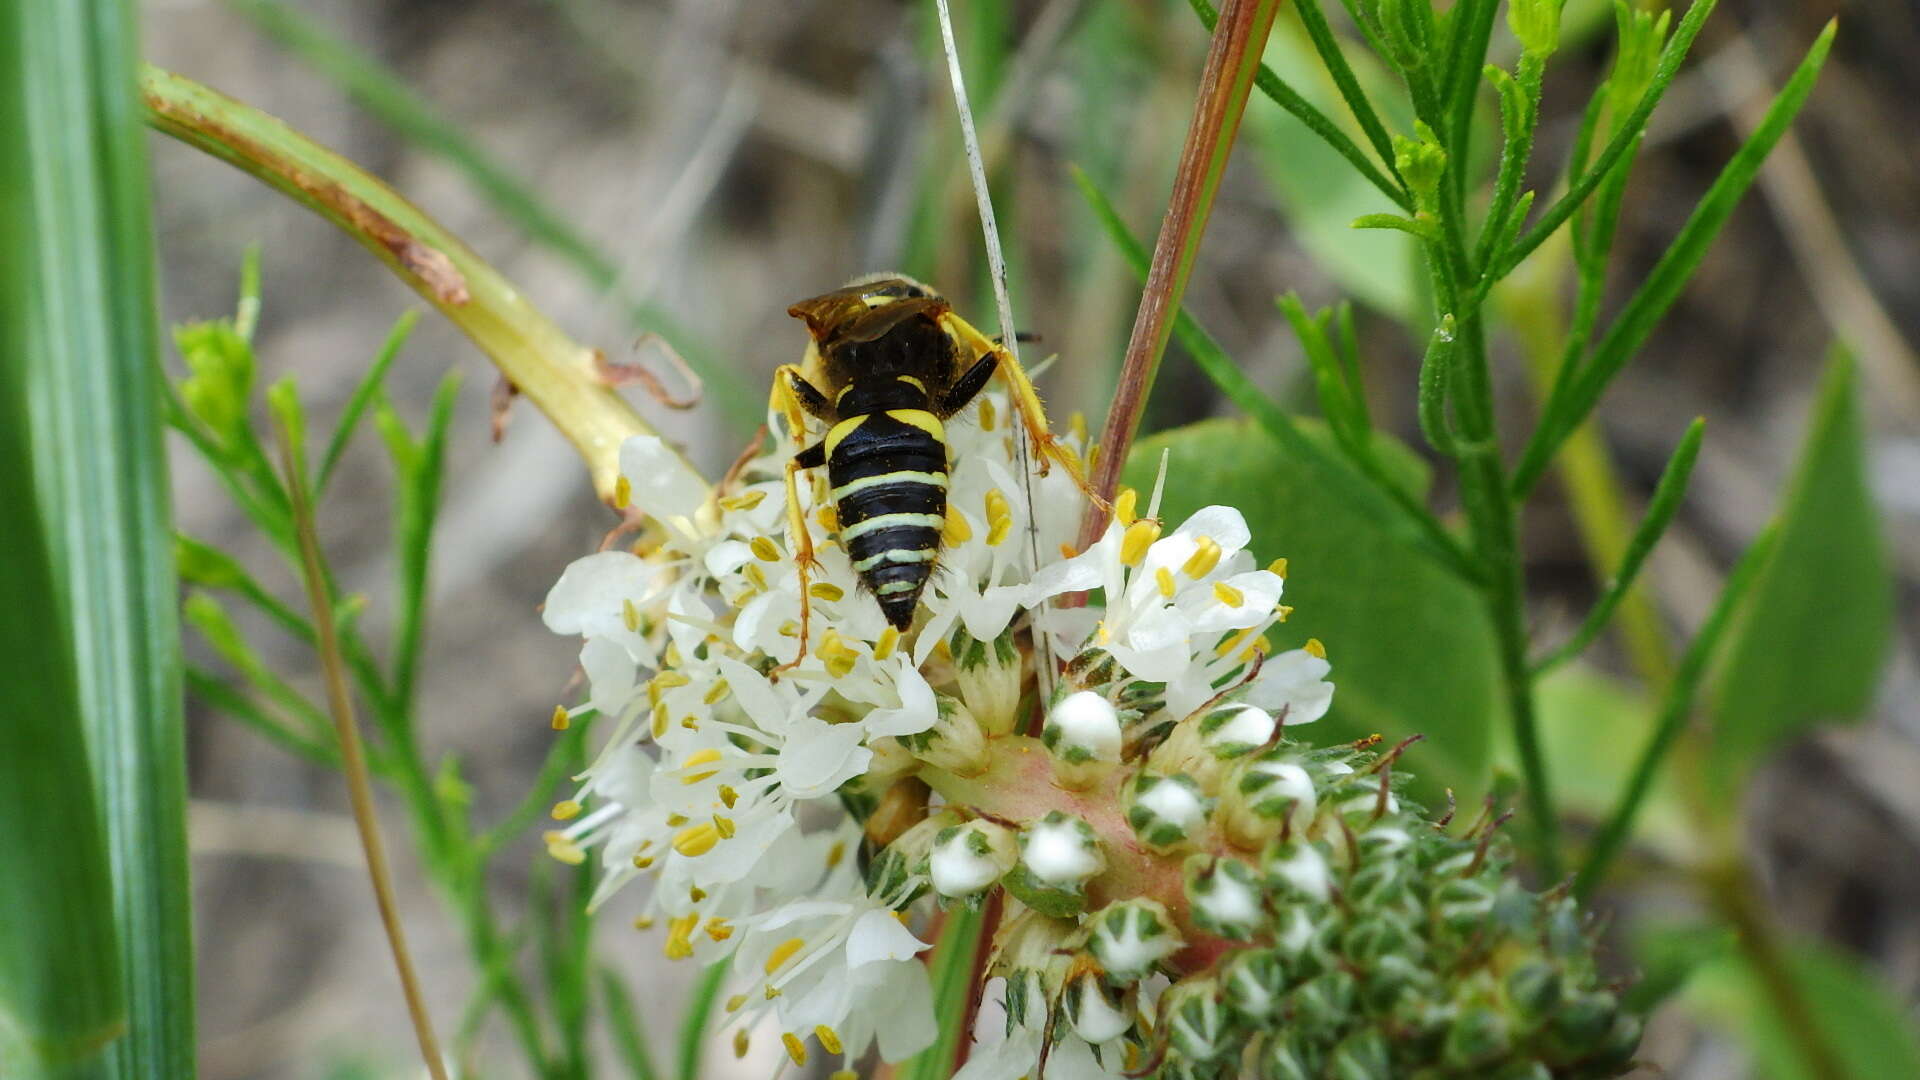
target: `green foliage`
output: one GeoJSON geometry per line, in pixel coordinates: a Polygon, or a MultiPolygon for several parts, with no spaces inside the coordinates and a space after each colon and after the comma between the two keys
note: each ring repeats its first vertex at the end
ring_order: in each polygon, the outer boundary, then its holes
{"type": "MultiPolygon", "coordinates": [[[[1296,648],[1312,636],[1322,641],[1334,666],[1335,706],[1309,735],[1319,744],[1383,733],[1390,741],[1410,734],[1425,734],[1418,773],[1423,797],[1435,799],[1444,785],[1468,794],[1483,789],[1498,709],[1497,669],[1491,632],[1472,589],[1353,509],[1346,495],[1323,485],[1299,458],[1253,425],[1242,421],[1208,421],[1144,440],[1135,448],[1124,480],[1144,492],[1150,490],[1162,450],[1172,452],[1169,473],[1180,481],[1168,489],[1160,514],[1171,525],[1208,503],[1238,506],[1247,517],[1259,560],[1289,559],[1286,599],[1296,614],[1274,633],[1276,649],[1296,648]]],[[[1373,450],[1412,495],[1425,496],[1426,469],[1410,451],[1387,435],[1375,433],[1373,450]]],[[[1303,430],[1322,447],[1333,441],[1324,427],[1302,423],[1303,430]]]]}
{"type": "Polygon", "coordinates": [[[1790,946],[1775,972],[1764,969],[1742,954],[1729,951],[1699,966],[1682,998],[1707,1019],[1739,1036],[1747,1045],[1766,1080],[1903,1080],[1920,1074],[1920,1046],[1903,1000],[1851,957],[1807,941],[1790,946]],[[1768,980],[1788,979],[1802,1008],[1796,1015],[1784,1012],[1768,980]],[[1831,1058],[1810,1058],[1803,1035],[1811,1027],[1831,1058]]]}
{"type": "Polygon", "coordinates": [[[1867,708],[1892,635],[1893,599],[1889,565],[1865,471],[1863,431],[1853,360],[1837,354],[1825,378],[1792,479],[1778,515],[1779,541],[1731,635],[1726,663],[1718,679],[1711,767],[1716,792],[1723,800],[1737,799],[1744,775],[1769,748],[1814,724],[1857,718],[1867,708]]]}
{"type": "Polygon", "coordinates": [[[95,1076],[193,1076],[193,999],[178,638],[154,361],[156,333],[148,172],[132,87],[136,62],[132,4],[23,0],[0,11],[0,199],[4,199],[4,355],[6,512],[8,599],[4,694],[12,708],[6,720],[0,867],[8,941],[0,946],[2,1027],[33,1043],[25,1057],[13,1050],[0,1070],[39,1071],[44,1053],[95,1076]]]}

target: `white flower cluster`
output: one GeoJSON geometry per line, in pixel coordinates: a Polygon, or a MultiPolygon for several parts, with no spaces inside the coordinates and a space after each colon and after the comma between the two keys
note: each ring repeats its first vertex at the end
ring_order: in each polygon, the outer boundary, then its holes
{"type": "MultiPolygon", "coordinates": [[[[1234,700],[1266,717],[1266,733],[1322,716],[1333,692],[1317,648],[1268,657],[1264,634],[1280,619],[1284,565],[1256,568],[1240,513],[1210,506],[1167,533],[1124,492],[1106,535],[1078,555],[1071,548],[1084,502],[1063,468],[1022,480],[1005,398],[986,393],[947,429],[951,461],[943,545],[915,627],[904,636],[888,625],[837,544],[823,477],[802,477],[801,502],[819,564],[802,579],[787,532],[783,469],[798,447],[785,437],[712,488],[658,437],[631,438],[621,450],[622,492],[650,524],[641,544],[586,556],[570,565],[547,597],[543,618],[554,632],[580,636],[588,700],[556,723],[591,709],[610,732],[574,796],[557,806],[548,849],[565,862],[598,861],[597,905],[634,877],[654,878],[641,924],[664,923],[668,956],[708,961],[732,954],[737,979],[753,984],[727,1003],[741,1031],[771,1013],[795,1062],[807,1060],[811,1044],[850,1065],[874,1047],[895,1062],[932,1042],[937,1022],[911,906],[948,888],[984,889],[1013,864],[1017,848],[1007,831],[952,808],[974,825],[929,868],[925,853],[905,876],[862,874],[876,850],[928,814],[923,786],[917,817],[884,828],[886,797],[924,769],[979,774],[996,737],[1016,737],[1022,694],[1035,692],[1035,638],[1060,658],[1105,656],[1137,684],[1152,686],[1151,712],[1083,700],[1056,718],[1082,772],[1116,760],[1138,737],[1234,700]],[[1058,608],[1054,598],[1091,589],[1092,607],[1058,608]]],[[[974,1075],[1016,1077],[1033,1065],[1026,1065],[974,1075]]],[[[1029,860],[1049,841],[1022,838],[1029,860]]]]}

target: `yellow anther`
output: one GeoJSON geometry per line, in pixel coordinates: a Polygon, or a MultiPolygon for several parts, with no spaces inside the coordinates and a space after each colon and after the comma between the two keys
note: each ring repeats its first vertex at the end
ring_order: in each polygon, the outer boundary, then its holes
{"type": "Polygon", "coordinates": [[[692,681],[691,677],[680,671],[674,670],[665,670],[656,675],[652,681],[653,686],[662,691],[690,685],[692,681]]]}
{"type": "Polygon", "coordinates": [[[622,623],[629,632],[638,632],[640,625],[640,614],[637,607],[630,598],[622,598],[622,623]]]}
{"type": "Polygon", "coordinates": [[[736,827],[734,822],[730,819],[717,814],[712,817],[715,826],[721,838],[730,839],[736,834],[736,827]]]}
{"type": "Polygon", "coordinates": [[[749,546],[753,554],[762,561],[771,562],[780,561],[781,553],[777,545],[769,538],[765,536],[758,536],[751,541],[749,546]]]}
{"type": "Polygon", "coordinates": [[[830,504],[823,504],[816,509],[815,514],[816,520],[824,531],[828,533],[836,533],[839,529],[839,524],[835,507],[830,504]]]}
{"type": "Polygon", "coordinates": [[[718,786],[717,793],[722,802],[727,809],[732,809],[736,804],[738,797],[737,791],[729,785],[723,785],[718,786]]]}
{"type": "Polygon", "coordinates": [[[668,729],[670,719],[669,710],[663,702],[653,706],[650,728],[653,736],[656,740],[664,736],[668,729]]]}
{"type": "Polygon", "coordinates": [[[1243,605],[1245,601],[1244,593],[1240,590],[1223,582],[1215,582],[1213,586],[1213,595],[1221,603],[1229,607],[1237,608],[1243,605]]]}
{"type": "Polygon", "coordinates": [[[845,593],[842,588],[829,582],[816,582],[809,586],[809,593],[813,598],[829,602],[836,602],[844,598],[845,593]]]}
{"type": "Polygon", "coordinates": [[[718,703],[726,697],[730,690],[729,683],[723,678],[716,681],[703,697],[703,702],[708,705],[713,705],[718,703]]]}
{"type": "Polygon", "coordinates": [[[750,1047],[750,1032],[744,1027],[736,1030],[732,1038],[732,1049],[736,1058],[744,1058],[747,1054],[750,1047]]]}
{"type": "Polygon", "coordinates": [[[874,645],[872,654],[875,661],[883,661],[890,658],[898,644],[900,637],[899,630],[889,625],[874,645]]]}
{"type": "Polygon", "coordinates": [[[1294,608],[1288,605],[1277,605],[1275,609],[1275,614],[1278,622],[1285,623],[1293,612],[1294,608]]]}
{"type": "Polygon", "coordinates": [[[986,541],[989,546],[997,546],[1005,540],[1013,524],[1010,506],[1006,497],[997,487],[988,491],[984,500],[989,529],[986,541]]]}
{"type": "Polygon", "coordinates": [[[1098,644],[1104,645],[1109,644],[1112,640],[1112,632],[1104,620],[1100,620],[1096,626],[1095,637],[1098,644]]]}
{"type": "Polygon", "coordinates": [[[617,478],[613,496],[613,508],[625,511],[631,504],[631,498],[632,490],[630,481],[624,474],[617,478]]]}
{"type": "Polygon", "coordinates": [[[980,425],[983,431],[993,431],[996,423],[996,409],[991,398],[983,396],[980,399],[980,425]]]}
{"type": "Polygon", "coordinates": [[[792,638],[799,636],[799,626],[797,622],[793,620],[785,620],[778,629],[779,636],[792,638]]]}
{"type": "Polygon", "coordinates": [[[804,938],[794,937],[783,942],[772,950],[764,964],[764,970],[767,975],[771,976],[793,958],[805,945],[804,938]]]}
{"type": "Polygon", "coordinates": [[[1172,599],[1176,593],[1176,583],[1172,573],[1165,567],[1160,567],[1155,570],[1155,580],[1157,588],[1162,597],[1166,599],[1172,599]]]}
{"type": "Polygon", "coordinates": [[[556,803],[552,808],[551,815],[554,820],[565,821],[575,818],[582,812],[583,807],[577,800],[567,799],[556,803]]]}
{"type": "Polygon", "coordinates": [[[764,499],[767,493],[765,489],[754,489],[725,497],[719,500],[720,507],[731,511],[750,510],[759,505],[764,499]]]}
{"type": "Polygon", "coordinates": [[[654,864],[655,860],[652,856],[637,853],[633,856],[632,863],[636,869],[644,870],[648,869],[654,864]]]}
{"type": "MultiPolygon", "coordinates": [[[[709,747],[696,751],[688,756],[683,763],[683,769],[691,770],[699,766],[721,761],[722,752],[718,748],[709,747]]],[[[697,772],[687,771],[683,777],[683,783],[689,785],[699,783],[716,775],[717,769],[697,772]]]]}
{"type": "Polygon", "coordinates": [[[749,563],[741,570],[743,575],[755,591],[763,592],[768,588],[768,583],[764,574],[757,563],[749,563]]]}
{"type": "Polygon", "coordinates": [[[735,929],[725,919],[716,917],[708,920],[704,928],[707,935],[714,941],[718,942],[728,940],[732,935],[735,929]]]}
{"type": "Polygon", "coordinates": [[[729,997],[724,1004],[725,1011],[730,1012],[735,1012],[742,1008],[748,999],[748,995],[744,994],[736,994],[729,997]]]}
{"type": "Polygon", "coordinates": [[[632,923],[634,930],[643,931],[650,930],[656,923],[655,917],[648,915],[636,916],[632,923]]]}
{"type": "Polygon", "coordinates": [[[1068,543],[1061,543],[1058,549],[1063,559],[1070,559],[1076,557],[1077,553],[1072,545],[1068,543]]]}
{"type": "Polygon", "coordinates": [[[779,988],[767,983],[764,988],[763,993],[764,1000],[770,1001],[774,1000],[781,996],[782,992],[779,988]]]}
{"type": "Polygon", "coordinates": [[[845,856],[845,842],[835,842],[829,849],[826,859],[828,869],[836,868],[845,856]]]}
{"type": "Polygon", "coordinates": [[[550,857],[567,865],[579,865],[585,861],[586,853],[570,838],[560,831],[550,831],[545,834],[544,839],[550,857]]]}
{"type": "Polygon", "coordinates": [[[672,813],[665,819],[665,823],[668,827],[677,828],[686,824],[690,819],[683,815],[676,813],[672,813]]]}
{"type": "Polygon", "coordinates": [[[1113,518],[1124,527],[1130,526],[1138,519],[1137,514],[1138,492],[1130,487],[1123,487],[1113,503],[1113,518]]]}
{"type": "Polygon", "coordinates": [[[683,729],[690,730],[698,730],[699,726],[697,718],[690,714],[681,718],[679,724],[683,729]]]}
{"type": "Polygon", "coordinates": [[[1325,646],[1316,638],[1310,638],[1303,647],[1304,651],[1317,658],[1321,659],[1325,659],[1327,654],[1325,646]]]}
{"type": "Polygon", "coordinates": [[[942,529],[942,538],[945,545],[951,547],[964,543],[972,537],[972,530],[966,519],[956,507],[949,505],[946,511],[945,519],[942,529]]]}
{"type": "Polygon", "coordinates": [[[683,828],[673,839],[673,848],[683,856],[696,857],[711,851],[721,838],[721,832],[715,825],[708,823],[700,823],[683,828]]]}
{"type": "Polygon", "coordinates": [[[1151,545],[1159,539],[1161,534],[1161,525],[1156,519],[1144,518],[1136,521],[1125,528],[1121,545],[1121,562],[1128,566],[1138,566],[1151,545]]]}
{"type": "Polygon", "coordinates": [[[804,1066],[807,1060],[807,1052],[801,1039],[793,1033],[783,1033],[781,1039],[790,1057],[796,1066],[804,1066]]]}
{"type": "Polygon", "coordinates": [[[1264,635],[1260,635],[1239,658],[1244,662],[1251,662],[1256,656],[1264,657],[1272,653],[1272,642],[1264,635]]]}
{"type": "Polygon", "coordinates": [[[683,959],[691,957],[694,953],[691,937],[699,922],[699,915],[691,914],[670,919],[668,925],[668,933],[664,948],[665,955],[670,959],[683,959]]]}
{"type": "Polygon", "coordinates": [[[816,652],[834,678],[844,678],[850,673],[858,661],[860,654],[850,646],[842,636],[832,629],[826,631],[816,652]]]}
{"type": "Polygon", "coordinates": [[[551,726],[553,730],[560,731],[567,730],[570,725],[570,717],[566,708],[560,705],[556,705],[551,716],[551,726]]]}
{"type": "Polygon", "coordinates": [[[1228,656],[1240,650],[1257,631],[1258,627],[1250,627],[1236,632],[1223,639],[1216,647],[1215,651],[1218,656],[1228,656]]]}
{"type": "Polygon", "coordinates": [[[1272,561],[1267,567],[1268,572],[1272,573],[1284,579],[1287,575],[1288,569],[1288,559],[1283,556],[1272,561]]]}
{"type": "Polygon", "coordinates": [[[1217,567],[1223,554],[1220,545],[1209,537],[1201,536],[1196,538],[1196,548],[1181,569],[1188,577],[1196,579],[1203,577],[1217,567]]]}
{"type": "Polygon", "coordinates": [[[837,1032],[832,1028],[826,1025],[817,1025],[814,1029],[814,1034],[823,1049],[828,1053],[834,1055],[839,1055],[843,1053],[843,1044],[837,1032]]]}
{"type": "Polygon", "coordinates": [[[834,1072],[829,1076],[828,1080],[860,1080],[859,1074],[851,1069],[841,1069],[834,1072]]]}
{"type": "Polygon", "coordinates": [[[691,902],[697,904],[705,900],[708,895],[706,891],[696,886],[689,887],[689,898],[691,902]]]}

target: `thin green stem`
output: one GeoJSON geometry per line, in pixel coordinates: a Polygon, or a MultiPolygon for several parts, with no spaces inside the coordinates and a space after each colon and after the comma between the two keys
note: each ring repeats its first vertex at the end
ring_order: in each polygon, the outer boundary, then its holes
{"type": "Polygon", "coordinates": [[[703,972],[689,1000],[688,1011],[679,1033],[677,1052],[677,1080],[701,1080],[700,1063],[703,1056],[707,1029],[715,1003],[724,984],[729,966],[726,961],[713,964],[703,972]]]}

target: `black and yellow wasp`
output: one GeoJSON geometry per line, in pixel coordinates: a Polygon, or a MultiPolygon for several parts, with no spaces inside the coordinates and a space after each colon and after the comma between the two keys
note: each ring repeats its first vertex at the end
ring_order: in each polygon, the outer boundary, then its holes
{"type": "Polygon", "coordinates": [[[973,401],[997,371],[1009,387],[1013,405],[1043,458],[1064,465],[1084,491],[1088,488],[1077,457],[1053,438],[1036,391],[1012,354],[952,311],[949,302],[918,282],[896,275],[879,275],[792,305],[788,313],[804,321],[812,339],[801,365],[782,365],[775,376],[771,403],[804,448],[786,468],[788,526],[802,574],[801,656],[806,649],[807,571],[814,565],[812,544],[802,516],[796,478],[801,470],[826,466],[840,542],[862,584],[873,594],[890,625],[903,632],[911,626],[920,596],[936,565],[947,511],[948,458],[944,422],[973,401]],[[827,424],[825,436],[808,446],[804,437],[807,416],[827,424]]]}

